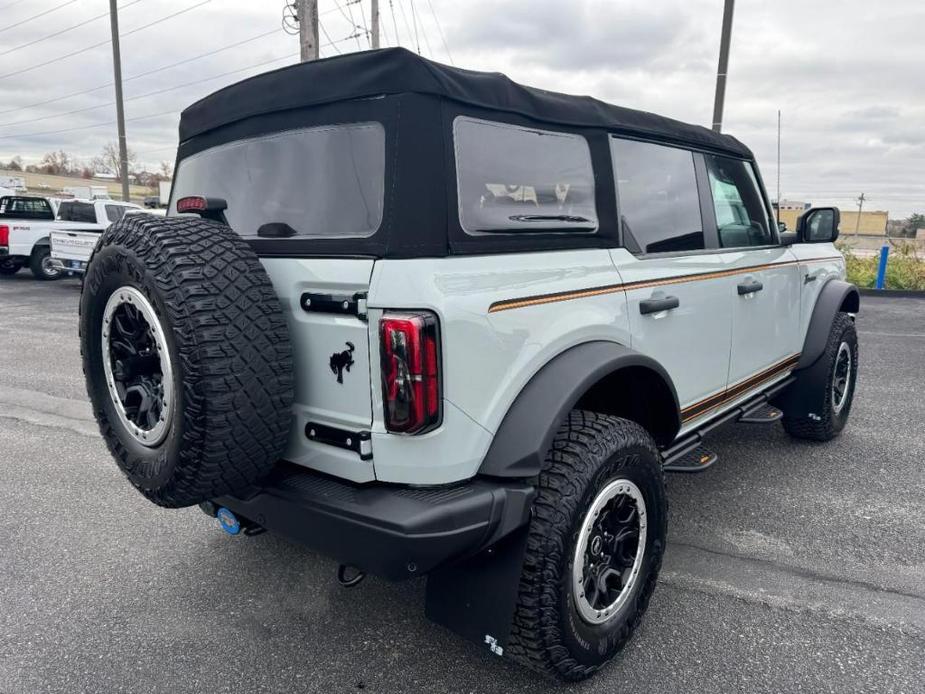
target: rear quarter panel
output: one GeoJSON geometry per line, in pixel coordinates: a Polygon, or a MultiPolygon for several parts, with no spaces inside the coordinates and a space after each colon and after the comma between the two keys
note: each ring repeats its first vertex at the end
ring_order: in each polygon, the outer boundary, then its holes
{"type": "MultiPolygon", "coordinates": [[[[373,446],[377,479],[435,484],[474,476],[506,411],[528,380],[556,355],[577,344],[593,340],[607,340],[630,345],[625,293],[621,291],[492,312],[488,310],[496,302],[619,284],[619,278],[607,250],[591,250],[378,261],[374,269],[369,298],[371,325],[384,309],[427,309],[436,313],[440,321],[445,422],[440,428],[424,436],[406,437],[387,434],[381,418],[382,398],[380,378],[373,376],[374,407],[373,446]]],[[[371,368],[378,374],[378,333],[371,327],[371,368]]]]}

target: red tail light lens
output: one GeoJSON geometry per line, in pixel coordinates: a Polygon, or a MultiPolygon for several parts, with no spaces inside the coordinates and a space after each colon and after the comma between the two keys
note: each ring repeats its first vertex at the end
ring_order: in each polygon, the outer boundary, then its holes
{"type": "Polygon", "coordinates": [[[199,212],[207,209],[207,201],[205,197],[197,196],[188,196],[178,200],[176,206],[178,214],[179,213],[199,212]]]}
{"type": "Polygon", "coordinates": [[[425,312],[386,314],[380,321],[380,350],[385,422],[388,431],[398,433],[419,434],[433,429],[440,425],[442,415],[440,377],[438,324],[435,315],[425,312]]]}
{"type": "Polygon", "coordinates": [[[9,227],[5,225],[0,225],[0,246],[9,246],[9,227]]]}

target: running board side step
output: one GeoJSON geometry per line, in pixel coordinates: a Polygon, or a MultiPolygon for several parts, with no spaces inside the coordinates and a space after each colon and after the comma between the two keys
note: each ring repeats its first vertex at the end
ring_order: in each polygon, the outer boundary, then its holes
{"type": "Polygon", "coordinates": [[[766,424],[776,422],[783,418],[783,411],[766,403],[760,403],[759,405],[744,413],[737,421],[738,423],[753,424],[766,424]]]}
{"type": "Polygon", "coordinates": [[[704,447],[703,445],[698,444],[687,452],[680,456],[675,458],[671,463],[664,464],[662,469],[666,472],[678,472],[691,473],[700,472],[714,464],[718,459],[718,455],[714,452],[704,447]]]}
{"type": "Polygon", "coordinates": [[[686,435],[661,452],[662,458],[662,469],[666,472],[701,472],[716,462],[718,456],[702,446],[706,434],[729,421],[751,421],[750,417],[762,414],[766,408],[780,412],[768,404],[769,400],[793,383],[797,379],[791,375],[785,379],[703,425],[698,429],[686,435]]]}

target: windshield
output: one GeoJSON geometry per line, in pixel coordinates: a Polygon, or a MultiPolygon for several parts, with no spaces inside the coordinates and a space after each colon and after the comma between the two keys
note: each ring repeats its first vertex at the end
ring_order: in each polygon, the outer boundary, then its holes
{"type": "Polygon", "coordinates": [[[173,188],[169,214],[176,215],[176,201],[187,196],[202,196],[225,199],[227,205],[225,215],[231,227],[242,237],[270,236],[330,238],[371,236],[378,228],[383,216],[385,155],[385,132],[379,123],[362,123],[293,130],[236,142],[212,148],[186,158],[180,163],[173,188]]]}

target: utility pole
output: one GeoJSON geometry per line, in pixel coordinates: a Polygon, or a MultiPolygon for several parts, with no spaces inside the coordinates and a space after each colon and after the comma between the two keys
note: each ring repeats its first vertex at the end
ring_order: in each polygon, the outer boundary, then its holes
{"type": "Polygon", "coordinates": [[[117,9],[117,0],[110,0],[111,38],[112,46],[116,105],[120,170],[119,174],[121,182],[122,198],[125,202],[130,200],[128,177],[128,166],[122,86],[121,63],[117,9]]]}
{"type": "Polygon", "coordinates": [[[721,39],[715,96],[712,129],[717,132],[721,132],[723,115],[725,92],[731,36],[734,5],[734,0],[725,0],[721,39]]]}
{"type": "Polygon", "coordinates": [[[307,62],[319,59],[319,35],[318,4],[317,0],[298,0],[298,15],[300,39],[300,62],[307,62]]]}
{"type": "Polygon", "coordinates": [[[373,49],[377,49],[380,48],[380,23],[379,0],[371,0],[371,27],[372,37],[371,44],[373,49]]]}
{"type": "Polygon", "coordinates": [[[855,236],[859,235],[859,229],[861,214],[863,206],[865,199],[865,195],[862,191],[862,194],[857,198],[858,212],[856,222],[855,236]]]}

